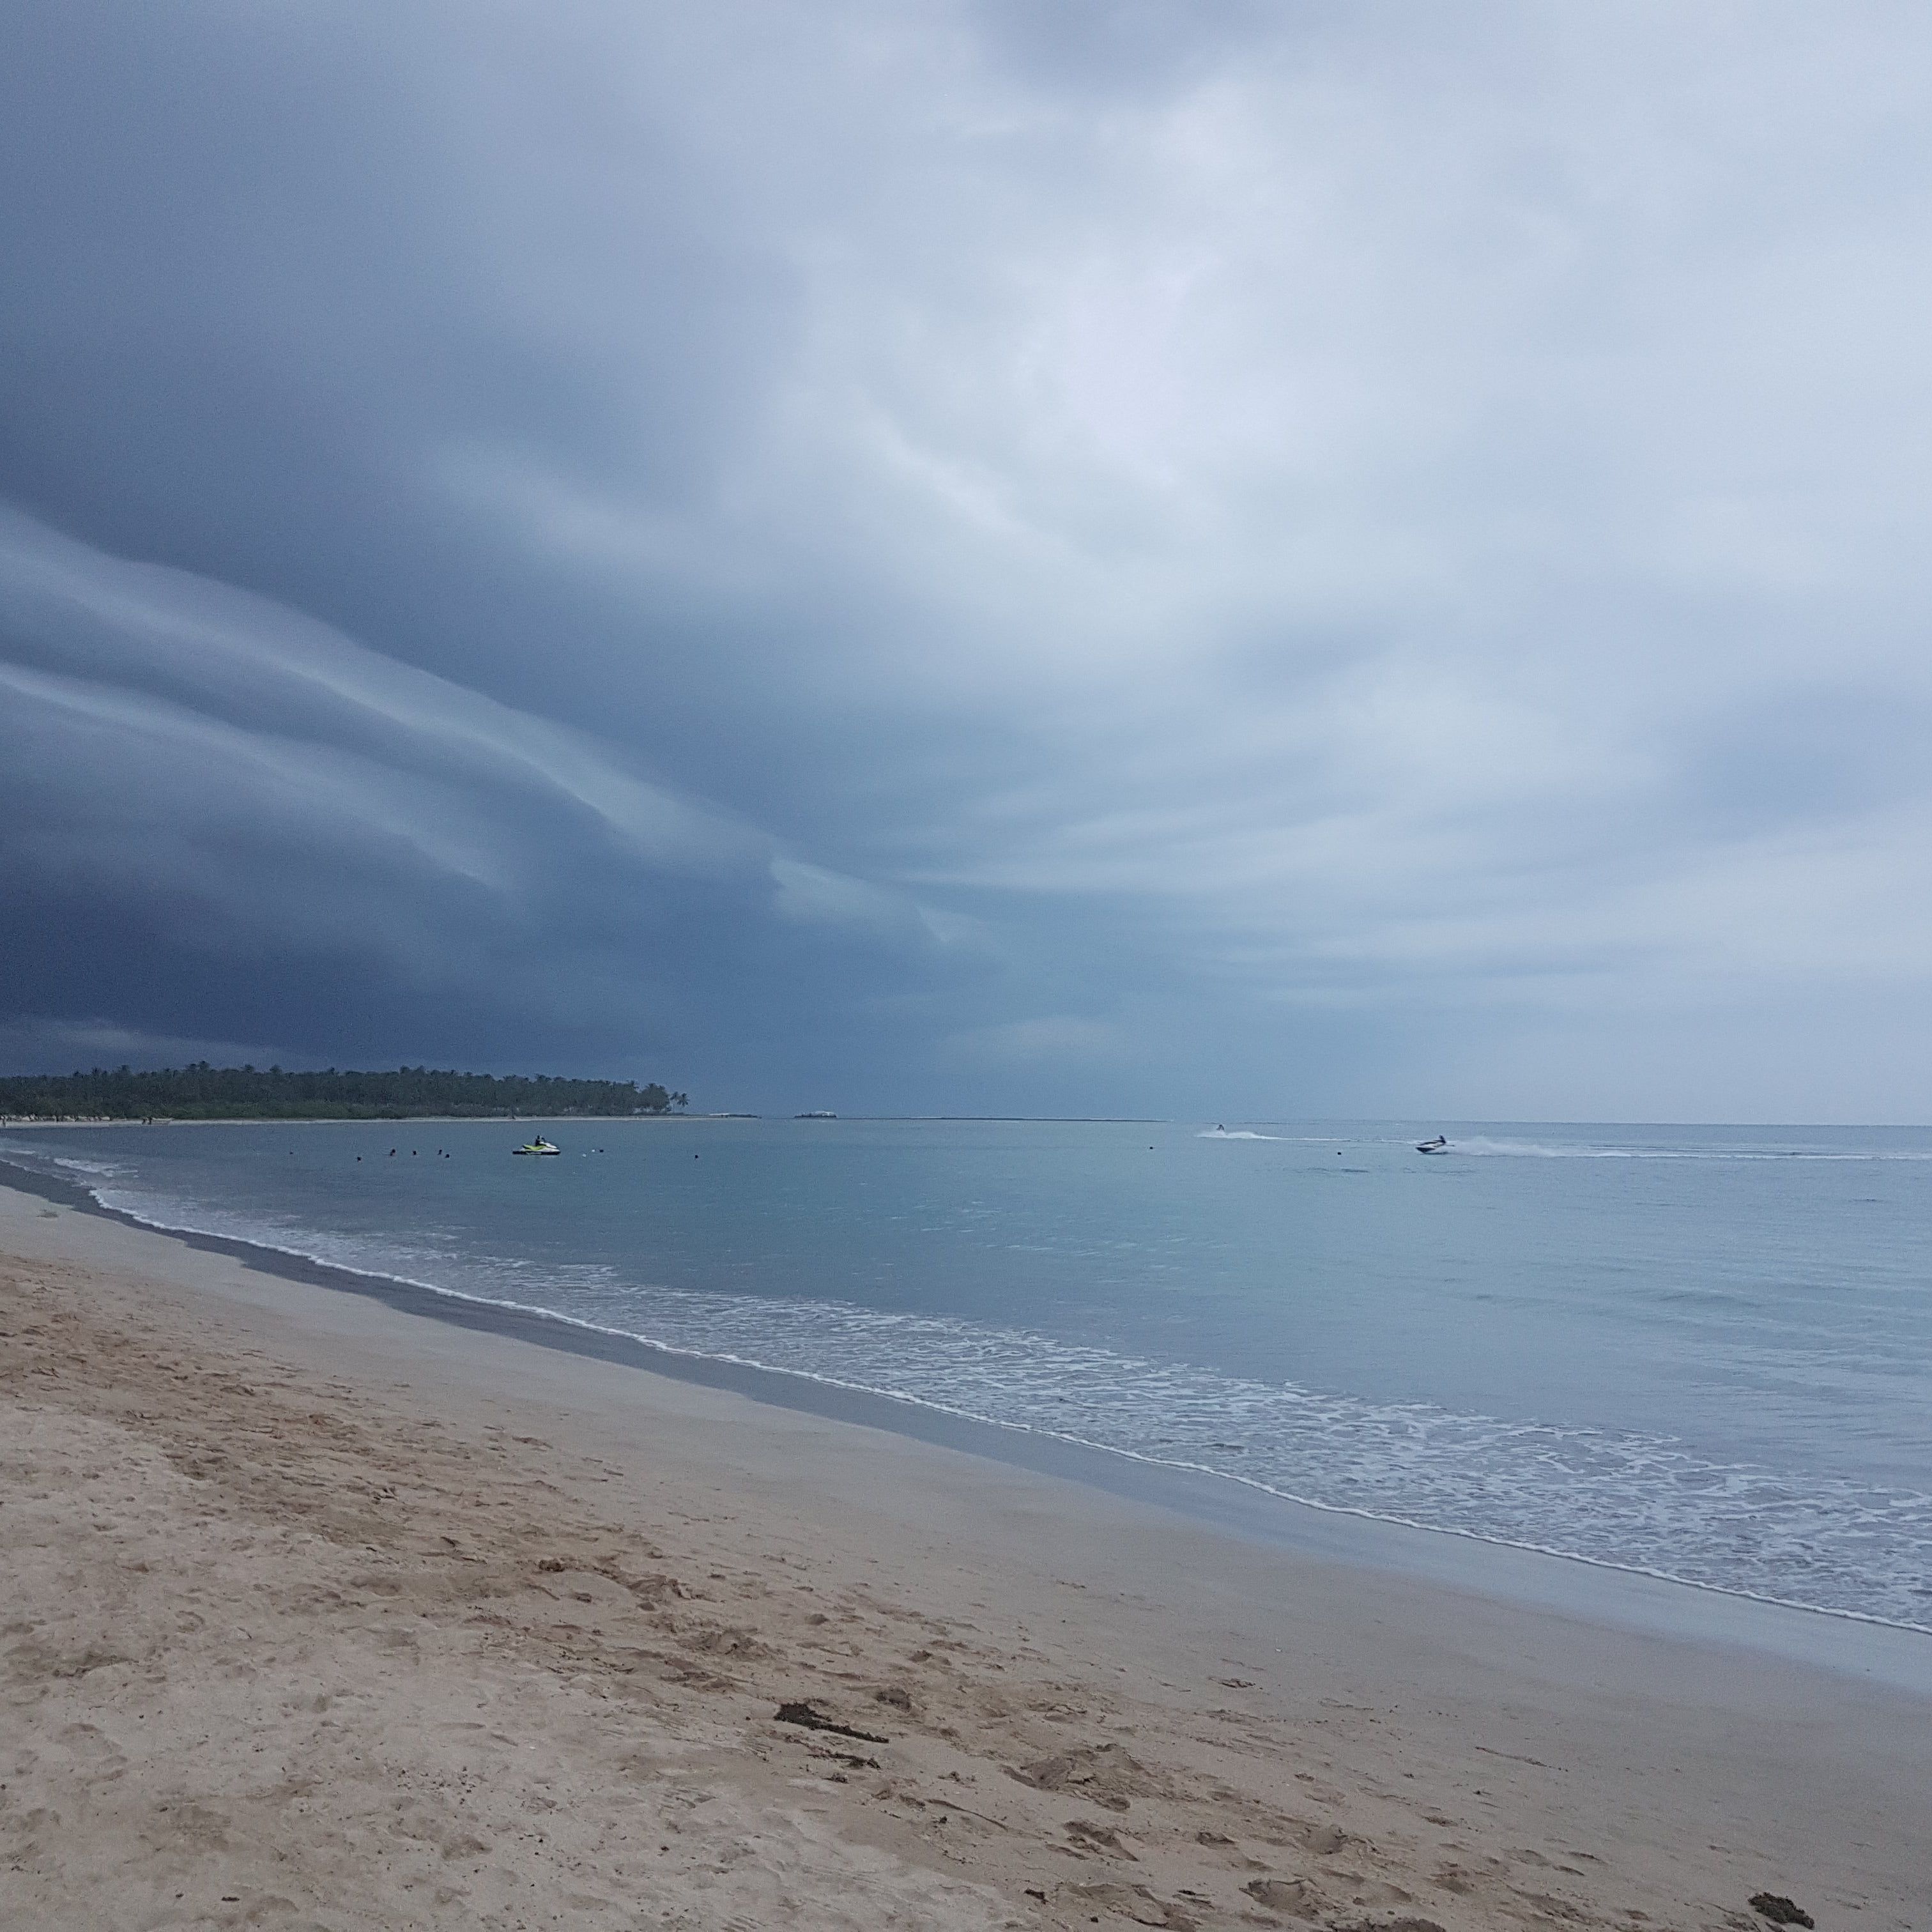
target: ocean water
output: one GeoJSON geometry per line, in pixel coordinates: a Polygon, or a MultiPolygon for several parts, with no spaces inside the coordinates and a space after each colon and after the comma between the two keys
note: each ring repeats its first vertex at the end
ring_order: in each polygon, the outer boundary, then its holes
{"type": "Polygon", "coordinates": [[[760,1366],[1201,1472],[1315,1505],[1653,1574],[1718,1590],[1932,1632],[1932,1130],[1460,1128],[1442,1159],[1414,1153],[1421,1126],[698,1120],[553,1124],[562,1159],[512,1158],[530,1124],[403,1124],[0,1130],[0,1159],[85,1184],[103,1204],[160,1226],[202,1232],[633,1337],[663,1349],[760,1366]]]}

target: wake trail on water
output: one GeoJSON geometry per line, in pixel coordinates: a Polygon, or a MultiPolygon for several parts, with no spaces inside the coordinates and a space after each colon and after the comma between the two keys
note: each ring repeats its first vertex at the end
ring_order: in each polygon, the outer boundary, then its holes
{"type": "Polygon", "coordinates": [[[1932,1151],[1912,1149],[1845,1150],[1799,1148],[1614,1147],[1604,1144],[1552,1143],[1486,1136],[1474,1136],[1450,1142],[1448,1152],[1462,1156],[1535,1159],[1693,1162],[1712,1163],[1786,1162],[1849,1163],[1925,1162],[1932,1160],[1932,1151]]]}

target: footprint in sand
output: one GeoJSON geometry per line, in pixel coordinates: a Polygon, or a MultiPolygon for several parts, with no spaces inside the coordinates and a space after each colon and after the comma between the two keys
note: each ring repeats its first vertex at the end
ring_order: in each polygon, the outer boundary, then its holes
{"type": "Polygon", "coordinates": [[[1075,1818],[1064,1827],[1066,1834],[1079,1846],[1096,1850],[1138,1863],[1138,1855],[1121,1840],[1118,1833],[1112,1828],[1096,1821],[1075,1818]]]}
{"type": "Polygon", "coordinates": [[[1250,1882],[1244,1888],[1248,1895],[1264,1907],[1312,1921],[1328,1909],[1327,1900],[1304,1880],[1262,1879],[1250,1882]]]}
{"type": "Polygon", "coordinates": [[[1016,1782],[1046,1792],[1068,1791],[1112,1810],[1126,1811],[1135,1797],[1168,1797],[1176,1795],[1171,1782],[1136,1760],[1120,1746],[1112,1744],[1096,1747],[1078,1748],[1016,1768],[1006,1767],[1006,1774],[1016,1782]]]}

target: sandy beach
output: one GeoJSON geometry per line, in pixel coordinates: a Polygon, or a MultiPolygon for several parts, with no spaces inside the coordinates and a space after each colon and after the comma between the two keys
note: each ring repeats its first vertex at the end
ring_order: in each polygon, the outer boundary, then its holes
{"type": "Polygon", "coordinates": [[[4,1684],[0,1729],[0,1922],[10,1927],[1752,1927],[1754,1894],[1789,1894],[1824,1928],[1932,1928],[1932,1702],[1896,1681],[1634,1630],[1220,1534],[1156,1508],[880,1431],[420,1318],[15,1190],[0,1190],[4,1684]]]}

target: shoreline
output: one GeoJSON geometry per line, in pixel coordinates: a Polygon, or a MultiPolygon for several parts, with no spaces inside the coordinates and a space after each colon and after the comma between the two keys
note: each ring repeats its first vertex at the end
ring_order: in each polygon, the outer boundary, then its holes
{"type": "Polygon", "coordinates": [[[88,1184],[38,1173],[0,1156],[0,1189],[14,1187],[291,1282],[367,1298],[408,1316],[743,1396],[774,1407],[877,1429],[936,1447],[1088,1486],[1128,1502],[1172,1510],[1224,1533],[1334,1561],[1377,1568],[1586,1620],[1697,1642],[1743,1647],[1932,1696],[1932,1634],[1882,1618],[1807,1606],[1540,1547],[1304,1500],[1239,1478],[1015,1425],[848,1382],[671,1346],[546,1310],[329,1262],[262,1242],[157,1224],[98,1201],[88,1184]]]}
{"type": "Polygon", "coordinates": [[[670,1924],[1346,1926],[1418,1916],[1453,1932],[1549,1924],[1738,1929],[1757,1890],[1789,1893],[1831,1926],[1924,1930],[1932,1870],[1932,1710],[1894,1688],[1736,1648],[1667,1640],[1216,1531],[1162,1508],[951,1449],[331,1293],[121,1221],[12,1189],[0,1193],[0,1289],[5,1294],[10,1707],[0,1897],[20,1924],[273,1923],[272,1897],[308,1924],[518,1923],[542,1903],[589,1925],[670,1924]],[[774,1722],[785,1702],[805,1702],[844,1733],[774,1722]]]}

